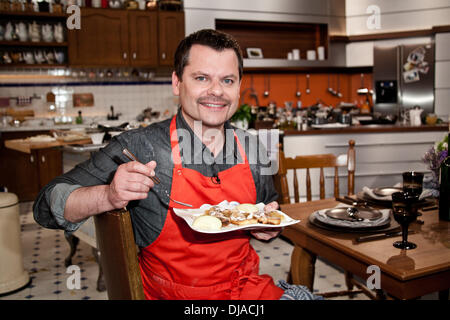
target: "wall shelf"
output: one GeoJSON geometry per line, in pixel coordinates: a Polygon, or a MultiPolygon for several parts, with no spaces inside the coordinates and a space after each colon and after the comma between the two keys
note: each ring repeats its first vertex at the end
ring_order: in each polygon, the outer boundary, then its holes
{"type": "Polygon", "coordinates": [[[328,60],[298,60],[276,59],[244,59],[244,71],[250,73],[302,73],[306,72],[313,73],[335,72],[344,73],[370,73],[374,70],[372,66],[350,67],[332,65],[328,60]]]}

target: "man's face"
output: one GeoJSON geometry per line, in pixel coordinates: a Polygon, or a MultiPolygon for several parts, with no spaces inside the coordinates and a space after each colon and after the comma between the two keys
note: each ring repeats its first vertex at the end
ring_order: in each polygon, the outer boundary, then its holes
{"type": "Polygon", "coordinates": [[[201,45],[193,45],[190,50],[188,62],[183,71],[182,79],[178,79],[175,73],[172,74],[172,85],[174,95],[179,96],[182,109],[183,115],[192,129],[195,121],[202,121],[203,128],[215,128],[222,129],[225,121],[231,118],[238,106],[239,100],[240,85],[238,63],[238,59],[233,49],[226,49],[222,51],[217,51],[209,47],[201,45]]]}

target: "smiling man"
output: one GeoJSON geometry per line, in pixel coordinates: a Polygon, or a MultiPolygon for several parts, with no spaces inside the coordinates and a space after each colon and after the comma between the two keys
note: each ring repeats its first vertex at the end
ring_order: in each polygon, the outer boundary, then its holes
{"type": "Polygon", "coordinates": [[[41,191],[34,205],[34,216],[37,222],[46,227],[64,229],[69,232],[74,231],[89,217],[110,210],[126,206],[130,211],[136,243],[140,247],[139,260],[146,299],[279,299],[283,296],[290,298],[316,298],[305,289],[283,283],[276,287],[270,275],[259,275],[259,257],[250,244],[250,236],[265,240],[276,236],[281,230],[237,231],[215,234],[206,234],[194,231],[180,218],[175,215],[173,209],[183,207],[169,199],[163,190],[170,190],[170,198],[199,207],[205,203],[216,204],[225,200],[243,203],[265,203],[267,211],[278,207],[272,177],[261,173],[262,163],[268,163],[267,158],[253,163],[250,145],[258,144],[256,138],[231,126],[228,121],[238,107],[243,64],[240,48],[235,40],[228,35],[214,30],[201,30],[183,39],[175,54],[175,70],[172,76],[173,93],[179,97],[180,106],[178,114],[171,119],[139,129],[125,132],[115,138],[104,148],[66,174],[53,180],[41,191]],[[142,162],[129,161],[122,153],[125,147],[142,162]],[[150,177],[156,175],[162,181],[155,186],[150,177]],[[202,161],[192,163],[198,152],[202,161]]]}

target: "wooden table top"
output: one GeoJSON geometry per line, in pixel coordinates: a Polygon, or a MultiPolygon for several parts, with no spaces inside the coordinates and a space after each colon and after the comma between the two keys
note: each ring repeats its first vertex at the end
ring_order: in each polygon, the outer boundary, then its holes
{"type": "Polygon", "coordinates": [[[88,144],[92,143],[91,139],[82,138],[84,139],[69,141],[65,141],[58,139],[54,141],[46,142],[31,142],[24,139],[17,139],[5,140],[5,147],[14,150],[30,154],[32,149],[42,149],[56,147],[73,144],[88,144]]]}
{"type": "Polygon", "coordinates": [[[293,204],[281,204],[281,210],[292,218],[301,220],[301,222],[287,227],[282,233],[289,237],[294,234],[313,238],[368,265],[377,265],[383,271],[400,280],[405,281],[443,271],[450,271],[450,222],[440,221],[437,210],[422,212],[420,219],[424,221],[423,226],[415,222],[410,224],[409,229],[414,229],[416,233],[409,235],[407,240],[416,243],[418,248],[411,250],[401,250],[393,247],[393,242],[401,240],[401,236],[359,243],[353,240],[364,233],[346,233],[326,230],[313,225],[309,221],[309,215],[318,210],[328,208],[332,208],[341,203],[333,199],[320,200],[293,204]]]}

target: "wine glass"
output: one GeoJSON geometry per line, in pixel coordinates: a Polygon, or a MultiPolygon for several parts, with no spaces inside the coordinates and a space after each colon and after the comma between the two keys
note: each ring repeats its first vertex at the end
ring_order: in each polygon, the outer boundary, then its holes
{"type": "Polygon", "coordinates": [[[407,241],[408,233],[408,227],[410,223],[416,220],[418,207],[416,206],[417,198],[413,195],[406,192],[397,192],[392,194],[392,202],[394,219],[401,225],[402,231],[402,241],[398,241],[394,242],[393,246],[397,248],[402,249],[408,250],[416,248],[417,246],[416,244],[407,241]]]}
{"type": "Polygon", "coordinates": [[[407,172],[403,172],[402,174],[403,178],[403,191],[409,195],[415,198],[418,200],[422,192],[422,188],[424,173],[415,171],[411,171],[407,172]]]}

